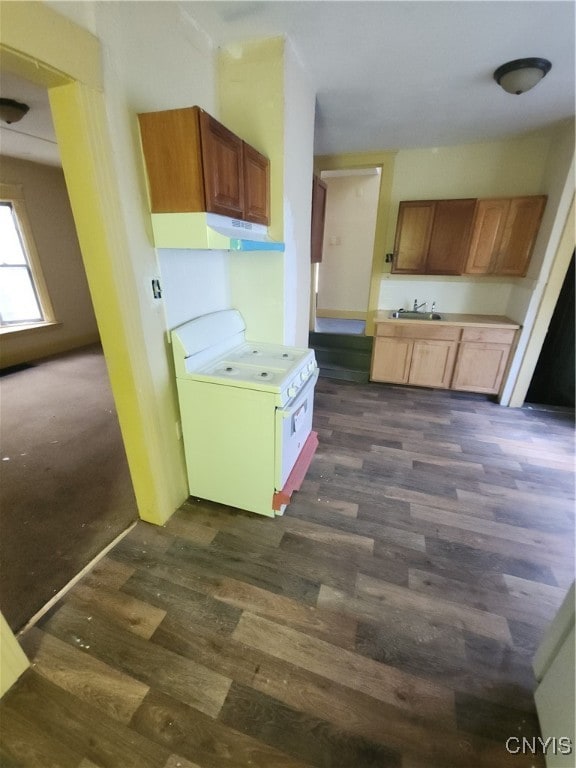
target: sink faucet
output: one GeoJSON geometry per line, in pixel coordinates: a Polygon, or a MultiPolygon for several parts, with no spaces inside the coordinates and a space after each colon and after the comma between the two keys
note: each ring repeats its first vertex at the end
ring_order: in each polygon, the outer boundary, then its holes
{"type": "Polygon", "coordinates": [[[422,304],[418,305],[417,299],[414,300],[413,311],[415,312],[419,311],[421,307],[423,307],[427,308],[427,302],[423,302],[422,304]]]}

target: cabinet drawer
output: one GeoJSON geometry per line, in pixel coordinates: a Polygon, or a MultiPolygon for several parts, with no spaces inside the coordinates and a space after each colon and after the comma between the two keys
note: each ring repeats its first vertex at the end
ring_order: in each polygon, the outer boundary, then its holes
{"type": "Polygon", "coordinates": [[[408,339],[440,340],[457,341],[460,336],[460,327],[454,326],[434,326],[430,324],[426,325],[419,321],[412,322],[403,322],[378,323],[376,327],[376,336],[380,336],[408,339]]]}
{"type": "Polygon", "coordinates": [[[461,341],[465,341],[504,344],[512,344],[516,333],[515,329],[495,328],[493,329],[487,328],[466,327],[462,329],[462,334],[461,341]]]}

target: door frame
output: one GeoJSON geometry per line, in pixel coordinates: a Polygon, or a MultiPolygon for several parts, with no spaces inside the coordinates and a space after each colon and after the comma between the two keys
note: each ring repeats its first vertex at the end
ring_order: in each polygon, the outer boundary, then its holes
{"type": "MultiPolygon", "coordinates": [[[[0,48],[0,68],[47,88],[67,187],[127,457],[140,517],[152,523],[163,524],[174,511],[173,499],[180,489],[171,488],[171,480],[157,435],[154,401],[154,386],[147,356],[136,283],[133,275],[125,226],[120,214],[121,204],[108,127],[104,96],[100,44],[97,38],[40,2],[3,3],[0,48]]],[[[26,661],[15,637],[3,620],[0,626],[3,646],[0,697],[26,669],[26,661]]],[[[182,488],[182,502],[188,493],[182,488]]]]}

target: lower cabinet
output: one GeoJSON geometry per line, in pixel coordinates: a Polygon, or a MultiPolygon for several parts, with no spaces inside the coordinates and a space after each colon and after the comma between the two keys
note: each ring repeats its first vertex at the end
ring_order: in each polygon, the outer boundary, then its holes
{"type": "Polygon", "coordinates": [[[462,335],[451,387],[455,390],[495,394],[499,392],[506,369],[516,331],[505,329],[485,329],[463,328],[462,335]]]}
{"type": "Polygon", "coordinates": [[[495,329],[453,326],[437,326],[431,327],[406,323],[380,323],[376,326],[370,379],[374,381],[495,394],[499,392],[506,369],[516,333],[514,329],[499,328],[495,329]]]}
{"type": "Polygon", "coordinates": [[[376,329],[376,337],[374,342],[371,378],[376,381],[445,388],[449,387],[455,361],[457,346],[457,340],[460,330],[452,327],[442,327],[424,328],[406,324],[377,324],[376,329]]]}

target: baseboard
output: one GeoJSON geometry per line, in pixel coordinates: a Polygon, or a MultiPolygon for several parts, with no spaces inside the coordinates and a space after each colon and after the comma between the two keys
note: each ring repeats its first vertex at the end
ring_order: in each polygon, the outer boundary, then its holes
{"type": "Polygon", "coordinates": [[[359,311],[335,310],[327,309],[316,309],[316,317],[323,318],[348,319],[365,321],[367,317],[368,313],[359,311]]]}
{"type": "Polygon", "coordinates": [[[69,591],[112,549],[135,527],[138,521],[136,520],[128,527],[117,536],[107,545],[77,574],[37,612],[28,621],[15,635],[19,637],[32,627],[69,591]]]}

